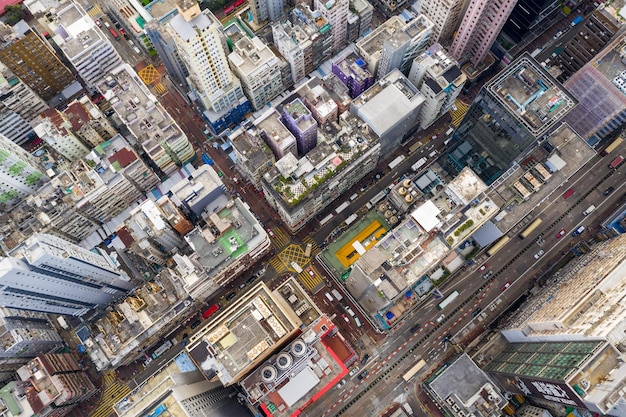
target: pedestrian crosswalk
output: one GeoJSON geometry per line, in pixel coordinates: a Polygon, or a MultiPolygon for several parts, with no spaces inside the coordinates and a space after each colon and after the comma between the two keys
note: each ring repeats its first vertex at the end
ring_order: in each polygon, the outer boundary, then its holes
{"type": "Polygon", "coordinates": [[[275,269],[278,274],[280,274],[286,271],[287,270],[285,266],[282,262],[278,257],[273,257],[269,260],[269,264],[275,269]]]}
{"type": "Polygon", "coordinates": [[[92,18],[97,18],[102,15],[103,15],[103,12],[98,5],[93,5],[93,7],[92,7],[87,10],[87,14],[92,18]]]}
{"type": "Polygon", "coordinates": [[[158,82],[158,83],[154,85],[154,87],[158,94],[162,94],[161,95],[167,92],[167,90],[165,86],[160,82],[158,82]]]}
{"type": "Polygon", "coordinates": [[[305,245],[310,244],[312,245],[311,256],[312,257],[313,257],[318,254],[321,250],[320,249],[310,236],[306,236],[303,240],[303,241],[305,245]]]}
{"type": "Polygon", "coordinates": [[[106,371],[103,376],[103,385],[98,405],[92,412],[91,417],[107,417],[115,414],[113,406],[119,402],[124,398],[127,397],[131,390],[128,386],[121,383],[117,377],[114,371],[106,371]]]}
{"type": "Polygon", "coordinates": [[[273,242],[275,247],[279,249],[280,249],[286,246],[290,243],[291,239],[291,237],[284,231],[279,227],[276,227],[271,229],[274,236],[270,238],[273,242]]]}
{"type": "Polygon", "coordinates": [[[452,124],[455,126],[459,126],[470,106],[462,101],[457,99],[453,108],[450,112],[452,119],[452,124]]]}
{"type": "Polygon", "coordinates": [[[309,268],[314,271],[315,275],[311,276],[308,271],[304,271],[298,275],[299,279],[306,288],[311,291],[316,287],[324,281],[322,279],[312,266],[309,268]]]}

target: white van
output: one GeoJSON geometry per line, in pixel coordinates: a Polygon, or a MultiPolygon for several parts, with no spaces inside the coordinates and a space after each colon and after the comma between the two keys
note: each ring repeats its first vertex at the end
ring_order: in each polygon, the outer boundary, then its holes
{"type": "Polygon", "coordinates": [[[591,205],[589,208],[584,211],[583,210],[583,215],[586,216],[595,210],[595,205],[591,205]]]}
{"type": "Polygon", "coordinates": [[[327,301],[333,302],[334,300],[332,296],[327,292],[323,294],[325,295],[325,297],[329,300],[327,301]]]}
{"type": "Polygon", "coordinates": [[[357,327],[362,327],[362,324],[359,318],[357,317],[354,318],[357,325],[357,327]]]}
{"type": "Polygon", "coordinates": [[[137,54],[141,54],[141,52],[137,46],[134,46],[132,47],[135,53],[137,54]]]}

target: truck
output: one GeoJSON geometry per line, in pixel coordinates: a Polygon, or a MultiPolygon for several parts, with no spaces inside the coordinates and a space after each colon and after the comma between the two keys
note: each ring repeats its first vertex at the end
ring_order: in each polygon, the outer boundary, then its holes
{"type": "Polygon", "coordinates": [[[389,169],[392,170],[398,166],[406,157],[403,155],[401,155],[397,157],[392,161],[388,164],[389,169]]]}
{"type": "Polygon", "coordinates": [[[354,213],[348,217],[345,221],[346,225],[349,225],[355,221],[358,217],[359,216],[355,213],[354,213]]]}
{"type": "Polygon", "coordinates": [[[587,208],[587,209],[583,211],[583,215],[586,216],[588,215],[596,209],[595,205],[591,205],[591,206],[587,208]]]}
{"type": "Polygon", "coordinates": [[[426,164],[427,160],[427,158],[426,157],[422,157],[422,158],[415,162],[411,167],[412,171],[417,172],[420,168],[426,164]]]}
{"type": "Polygon", "coordinates": [[[617,156],[609,165],[609,166],[611,169],[615,169],[624,161],[624,157],[620,155],[621,156],[617,156]]]}
{"type": "Polygon", "coordinates": [[[336,289],[332,289],[331,291],[332,295],[334,295],[337,300],[340,301],[344,298],[342,296],[336,289]]]}
{"type": "Polygon", "coordinates": [[[582,22],[583,18],[582,16],[577,16],[571,23],[571,25],[572,27],[577,25],[578,23],[582,22]]]}
{"type": "Polygon", "coordinates": [[[292,261],[291,264],[292,267],[298,274],[303,272],[303,271],[299,264],[294,261],[292,261]]]}
{"type": "Polygon", "coordinates": [[[57,319],[57,321],[62,328],[66,330],[70,330],[68,329],[70,328],[66,320],[61,316],[60,315],[57,319]]]}

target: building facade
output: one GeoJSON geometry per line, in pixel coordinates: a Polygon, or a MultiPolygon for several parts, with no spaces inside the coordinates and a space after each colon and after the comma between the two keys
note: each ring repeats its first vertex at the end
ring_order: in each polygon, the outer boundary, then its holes
{"type": "Polygon", "coordinates": [[[32,194],[40,187],[48,181],[48,177],[38,159],[2,135],[0,135],[0,204],[11,206],[15,204],[28,195],[32,194]]]}
{"type": "Polygon", "coordinates": [[[486,2],[481,0],[471,0],[464,15],[463,19],[457,32],[450,50],[451,55],[458,61],[465,62],[469,61],[476,67],[482,62],[505,23],[516,4],[518,0],[494,0],[486,2]]]}
{"type": "Polygon", "coordinates": [[[1,285],[0,299],[3,306],[18,309],[79,316],[83,315],[93,308],[106,305],[124,295],[135,286],[123,275],[106,255],[89,251],[52,235],[38,234],[28,238],[25,242],[10,253],[10,257],[4,258],[0,261],[1,285]]]}
{"type": "Polygon", "coordinates": [[[294,136],[296,140],[299,155],[304,156],[317,145],[317,121],[313,118],[312,114],[298,97],[294,100],[285,104],[282,109],[282,119],[285,125],[294,136]]]}
{"type": "Polygon", "coordinates": [[[320,0],[314,0],[314,6],[315,10],[320,13],[323,18],[331,25],[332,29],[331,35],[332,41],[332,48],[333,54],[337,54],[341,49],[347,45],[347,33],[349,10],[349,0],[330,0],[326,1],[320,0]]]}
{"type": "Polygon", "coordinates": [[[360,57],[354,53],[351,53],[346,56],[334,59],[332,65],[332,73],[336,75],[348,88],[349,92],[351,98],[356,98],[373,84],[374,80],[374,77],[367,68],[365,61],[360,57]]]}
{"type": "Polygon", "coordinates": [[[442,43],[451,39],[462,18],[462,13],[465,0],[434,0],[432,1],[426,1],[422,2],[419,12],[425,15],[433,24],[433,32],[431,38],[431,43],[438,42],[442,43]]]}

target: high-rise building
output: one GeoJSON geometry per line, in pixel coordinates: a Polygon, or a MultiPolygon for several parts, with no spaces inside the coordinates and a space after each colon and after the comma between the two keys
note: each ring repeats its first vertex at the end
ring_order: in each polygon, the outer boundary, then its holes
{"type": "Polygon", "coordinates": [[[46,174],[38,159],[4,136],[0,134],[0,204],[10,206],[15,204],[28,195],[33,193],[46,182],[49,180],[46,174]]]}
{"type": "MultiPolygon", "coordinates": [[[[249,38],[239,30],[237,39],[229,34],[229,38],[234,41],[233,52],[228,56],[232,69],[239,78],[242,84],[244,92],[255,110],[259,110],[283,91],[283,87],[280,60],[259,37],[249,38]]],[[[231,27],[239,28],[236,24],[231,25],[231,27]]]]}
{"type": "Polygon", "coordinates": [[[398,70],[394,70],[381,79],[351,103],[351,113],[356,115],[366,123],[380,137],[381,154],[391,154],[397,149],[405,135],[413,129],[418,122],[418,116],[425,99],[416,87],[398,70]]]}
{"type": "Polygon", "coordinates": [[[319,12],[332,27],[331,38],[332,36],[332,48],[333,54],[340,52],[343,47],[347,45],[347,30],[349,10],[349,0],[329,0],[325,1],[321,0],[314,0],[314,9],[319,12]]]}
{"type": "Polygon", "coordinates": [[[431,43],[437,42],[442,43],[452,38],[454,32],[457,28],[461,17],[465,0],[431,0],[423,2],[419,11],[423,14],[432,22],[433,26],[432,30],[431,43]]]}
{"type": "Polygon", "coordinates": [[[17,114],[23,119],[28,122],[36,119],[47,107],[46,103],[37,95],[11,71],[0,62],[0,102],[9,109],[17,114]]]}
{"type": "Polygon", "coordinates": [[[425,52],[414,59],[408,79],[420,90],[425,99],[419,115],[420,129],[426,129],[437,119],[450,110],[461,91],[466,79],[465,75],[443,47],[436,42],[425,52]]]}
{"type": "Polygon", "coordinates": [[[55,34],[54,41],[59,46],[78,74],[89,87],[93,87],[100,81],[106,77],[110,71],[121,63],[121,58],[111,43],[101,30],[96,27],[92,18],[76,3],[71,2],[49,18],[51,31],[55,34]]]}
{"type": "Polygon", "coordinates": [[[419,15],[408,23],[399,16],[394,16],[360,40],[356,44],[356,51],[367,63],[369,71],[379,80],[394,69],[399,69],[405,76],[409,72],[412,62],[427,46],[433,32],[433,24],[423,15],[419,15]]]}
{"type": "Polygon", "coordinates": [[[172,18],[169,23],[170,32],[178,49],[179,53],[189,72],[188,83],[206,110],[204,115],[210,120],[213,131],[220,131],[232,124],[238,122],[250,108],[250,104],[244,97],[240,82],[229,67],[226,53],[227,47],[221,24],[214,15],[207,10],[201,12],[198,3],[191,1],[179,0],[177,4],[179,14],[172,18]]]}
{"type": "Polygon", "coordinates": [[[128,64],[123,64],[96,86],[105,98],[111,103],[112,108],[125,123],[130,133],[129,140],[133,145],[143,148],[146,154],[165,175],[169,175],[176,171],[178,167],[194,158],[195,152],[186,134],[148,89],[144,83],[140,81],[135,72],[128,64]]]}
{"type": "Polygon", "coordinates": [[[86,144],[92,148],[115,136],[117,132],[111,123],[97,106],[86,96],[83,96],[72,102],[61,112],[57,111],[62,119],[68,122],[72,132],[86,144]]]}
{"type": "Polygon", "coordinates": [[[312,77],[310,80],[303,84],[295,92],[300,96],[303,102],[309,109],[313,116],[320,126],[322,126],[330,122],[336,122],[338,115],[338,105],[333,99],[328,91],[324,86],[321,79],[317,77],[312,77]]]}
{"type": "Polygon", "coordinates": [[[482,62],[505,23],[518,0],[493,0],[489,1],[479,0],[471,0],[467,8],[450,50],[451,55],[458,61],[463,62],[471,62],[474,66],[478,66],[482,62]]]}
{"type": "Polygon", "coordinates": [[[302,102],[298,97],[290,102],[283,105],[282,112],[282,119],[287,127],[295,137],[299,155],[304,156],[317,145],[317,122],[313,117],[311,112],[302,102]]]}
{"type": "Polygon", "coordinates": [[[11,28],[4,24],[0,25],[0,61],[16,75],[21,81],[27,85],[40,97],[46,101],[50,100],[55,96],[62,93],[65,89],[77,82],[71,72],[60,60],[56,55],[54,50],[44,41],[43,37],[30,28],[26,22],[22,21],[11,28]]]}
{"type": "Polygon", "coordinates": [[[365,35],[370,29],[374,8],[367,0],[350,0],[350,13],[348,31],[348,38],[351,43],[358,38],[365,35]],[[350,34],[351,30],[355,31],[352,35],[350,34]]]}
{"type": "Polygon", "coordinates": [[[332,56],[332,33],[333,29],[328,21],[322,16],[315,18],[309,7],[300,5],[291,11],[291,21],[286,20],[274,23],[271,27],[275,46],[288,63],[291,69],[291,73],[294,83],[299,81],[332,56]]]}
{"type": "Polygon", "coordinates": [[[35,132],[29,123],[17,113],[0,103],[0,134],[4,135],[6,138],[15,143],[28,149],[28,146],[36,136],[35,132]]]}
{"type": "Polygon", "coordinates": [[[273,22],[281,18],[284,13],[284,0],[249,0],[250,10],[252,14],[253,22],[256,26],[262,26],[263,22],[269,21],[273,22]]]}
{"type": "Polygon", "coordinates": [[[453,146],[445,151],[438,161],[451,175],[456,175],[466,166],[470,166],[481,179],[489,185],[505,172],[516,159],[558,126],[564,118],[579,102],[529,55],[525,54],[508,66],[482,88],[453,136],[453,146]]]}
{"type": "Polygon", "coordinates": [[[288,153],[298,156],[298,147],[296,139],[283,123],[279,114],[275,108],[271,108],[262,115],[256,119],[254,123],[257,127],[259,131],[259,136],[270,148],[277,159],[284,157],[288,153]]]}
{"type": "Polygon", "coordinates": [[[520,42],[525,35],[557,8],[559,3],[552,0],[518,0],[509,17],[502,29],[503,34],[507,36],[512,42],[516,43],[520,42]]]}
{"type": "Polygon", "coordinates": [[[332,73],[336,75],[348,88],[350,96],[353,98],[357,97],[374,83],[374,77],[367,67],[367,65],[363,59],[354,53],[349,53],[348,55],[334,59],[332,65],[332,73]]]}
{"type": "Polygon", "coordinates": [[[599,415],[620,416],[626,415],[626,399],[620,393],[626,381],[625,375],[626,367],[622,353],[605,340],[571,336],[567,338],[554,337],[543,341],[510,342],[499,348],[499,353],[482,368],[496,380],[503,390],[515,394],[519,394],[543,401],[550,401],[566,407],[574,407],[588,410],[599,415]]]}
{"type": "Polygon", "coordinates": [[[11,252],[9,257],[0,259],[0,304],[4,306],[19,309],[78,316],[84,315],[93,308],[106,305],[124,295],[135,286],[120,272],[107,255],[92,252],[52,235],[36,234],[25,241],[11,252]]]}
{"type": "Polygon", "coordinates": [[[87,155],[89,149],[77,138],[60,117],[55,109],[49,107],[42,115],[46,118],[36,125],[34,129],[38,137],[45,141],[53,149],[69,161],[75,161],[87,155]]]}
{"type": "MultiPolygon", "coordinates": [[[[0,350],[0,358],[4,359],[16,357],[31,358],[41,354],[50,352],[55,349],[63,346],[63,340],[56,330],[50,324],[47,315],[43,313],[2,307],[0,310],[0,320],[2,332],[1,336],[4,343],[0,350]]],[[[0,381],[5,379],[0,376],[0,381]]]]}

